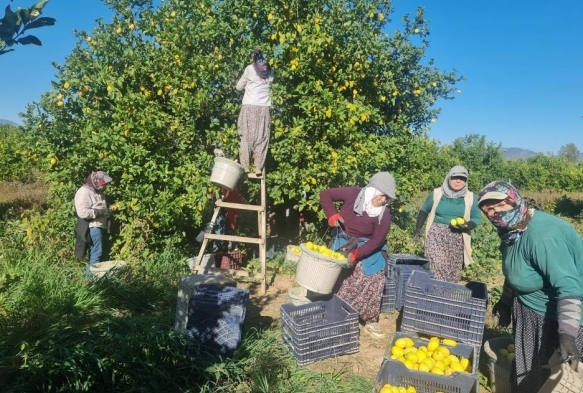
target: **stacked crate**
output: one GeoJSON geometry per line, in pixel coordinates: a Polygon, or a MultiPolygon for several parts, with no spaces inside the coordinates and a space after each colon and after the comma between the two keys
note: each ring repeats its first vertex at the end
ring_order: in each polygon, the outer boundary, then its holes
{"type": "Polygon", "coordinates": [[[215,355],[232,356],[240,344],[243,334],[243,327],[246,315],[246,311],[249,294],[247,290],[225,286],[203,284],[198,286],[190,298],[186,331],[188,335],[194,339],[205,353],[215,355]]]}
{"type": "Polygon", "coordinates": [[[400,329],[389,346],[389,351],[396,339],[403,334],[415,339],[421,335],[452,339],[458,342],[458,346],[450,348],[452,352],[459,351],[465,357],[471,359],[473,368],[471,373],[456,373],[446,376],[408,369],[401,363],[390,358],[390,352],[386,355],[375,382],[374,392],[377,393],[385,383],[404,387],[414,385],[418,392],[477,393],[479,388],[477,373],[485,321],[487,302],[487,287],[484,283],[473,282],[463,285],[432,279],[427,272],[413,271],[405,286],[402,322],[400,329]]]}
{"type": "Polygon", "coordinates": [[[178,284],[177,300],[175,322],[175,330],[179,332],[185,332],[188,321],[189,311],[189,302],[192,295],[196,290],[199,285],[210,284],[235,287],[237,282],[223,275],[217,274],[208,275],[206,274],[199,274],[197,275],[188,275],[180,277],[178,284]]]}
{"type": "Polygon", "coordinates": [[[381,312],[393,312],[395,309],[400,311],[404,303],[404,295],[406,283],[412,271],[418,270],[422,271],[429,272],[430,262],[425,258],[411,254],[386,254],[387,268],[385,272],[385,285],[381,305],[381,312]]]}
{"type": "Polygon", "coordinates": [[[359,327],[358,312],[338,296],[333,295],[330,300],[322,300],[302,305],[284,304],[280,305],[281,321],[281,329],[283,342],[294,356],[299,365],[305,365],[319,360],[359,352],[359,327]]]}

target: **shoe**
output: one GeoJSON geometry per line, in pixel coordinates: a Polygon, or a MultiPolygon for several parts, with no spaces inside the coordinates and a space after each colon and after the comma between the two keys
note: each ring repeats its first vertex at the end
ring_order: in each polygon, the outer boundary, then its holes
{"type": "Polygon", "coordinates": [[[379,324],[376,322],[367,322],[364,327],[365,330],[373,337],[377,339],[381,339],[385,338],[385,334],[382,331],[379,324]]]}

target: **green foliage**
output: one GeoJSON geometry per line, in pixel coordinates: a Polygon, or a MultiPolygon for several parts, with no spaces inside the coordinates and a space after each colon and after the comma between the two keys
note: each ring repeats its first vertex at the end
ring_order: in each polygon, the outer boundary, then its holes
{"type": "Polygon", "coordinates": [[[0,181],[13,181],[28,182],[34,180],[34,171],[39,165],[38,160],[38,156],[31,148],[33,141],[28,133],[24,129],[10,125],[4,124],[0,124],[0,168],[3,168],[0,172],[0,181]]]}
{"type": "Polygon", "coordinates": [[[32,44],[38,46],[42,45],[41,41],[34,35],[29,34],[25,35],[29,30],[42,27],[55,25],[56,20],[53,18],[40,16],[44,7],[48,2],[48,0],[41,0],[29,8],[18,8],[17,12],[13,12],[9,4],[6,8],[4,17],[0,21],[0,55],[8,53],[15,50],[11,47],[17,44],[26,45],[32,44]]]}
{"type": "Polygon", "coordinates": [[[559,152],[559,156],[561,156],[567,159],[567,161],[572,162],[570,163],[575,163],[579,160],[580,152],[574,143],[568,143],[560,148],[559,152]]]}
{"type": "MultiPolygon", "coordinates": [[[[39,141],[34,151],[55,161],[47,175],[53,197],[68,201],[91,169],[102,168],[115,178],[115,185],[108,190],[111,199],[120,203],[116,217],[122,226],[147,225],[150,230],[149,244],[158,244],[165,236],[181,234],[188,228],[199,225],[213,188],[209,182],[213,146],[219,146],[236,156],[238,149],[236,123],[241,95],[232,88],[255,47],[266,52],[277,75],[273,93],[271,154],[267,165],[269,196],[274,204],[286,203],[301,210],[319,211],[318,191],[331,186],[365,183],[374,172],[387,169],[403,179],[398,188],[404,195],[416,187],[410,174],[425,178],[430,162],[421,154],[427,150],[437,151],[433,142],[427,141],[424,132],[429,121],[439,113],[433,106],[438,98],[449,98],[459,77],[436,69],[432,61],[421,63],[428,44],[428,30],[422,11],[404,22],[403,30],[386,35],[390,13],[390,2],[379,0],[351,4],[314,0],[281,4],[266,0],[252,6],[246,3],[209,1],[193,6],[182,1],[172,0],[155,7],[149,2],[136,3],[127,1],[107,1],[115,13],[110,24],[100,22],[93,32],[80,32],[78,44],[63,66],[59,65],[57,79],[38,104],[30,105],[24,122],[39,141]]],[[[64,203],[55,208],[68,209],[64,203]]]]}

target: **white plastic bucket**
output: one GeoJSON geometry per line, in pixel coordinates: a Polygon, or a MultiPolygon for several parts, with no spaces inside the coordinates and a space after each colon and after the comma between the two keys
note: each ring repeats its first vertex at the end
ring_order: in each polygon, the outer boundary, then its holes
{"type": "Polygon", "coordinates": [[[99,262],[95,264],[90,266],[90,270],[93,276],[98,278],[104,276],[109,272],[113,273],[114,270],[122,268],[128,264],[124,261],[105,261],[103,262],[99,262]]]}
{"type": "Polygon", "coordinates": [[[244,172],[244,168],[236,162],[222,157],[214,157],[214,164],[210,179],[210,182],[218,186],[231,190],[235,188],[241,176],[244,172]]]}
{"type": "Polygon", "coordinates": [[[331,258],[307,249],[303,242],[300,246],[302,253],[296,269],[296,282],[308,290],[321,294],[331,294],[335,284],[343,268],[348,267],[347,263],[336,262],[331,258]]]}
{"type": "Polygon", "coordinates": [[[289,300],[292,304],[297,306],[300,305],[307,304],[311,302],[307,297],[307,289],[306,289],[302,287],[294,287],[289,290],[288,295],[289,300]]]}

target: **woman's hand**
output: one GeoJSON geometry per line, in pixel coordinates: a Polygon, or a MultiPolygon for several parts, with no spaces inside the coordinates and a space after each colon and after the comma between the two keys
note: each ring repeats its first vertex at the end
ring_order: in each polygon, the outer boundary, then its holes
{"type": "Polygon", "coordinates": [[[348,262],[351,264],[349,265],[355,266],[357,262],[358,258],[358,248],[356,248],[348,254],[348,262]]]}
{"type": "Polygon", "coordinates": [[[328,218],[328,222],[329,226],[334,227],[340,224],[344,224],[344,220],[343,219],[339,213],[335,213],[337,214],[334,214],[328,218]]]}

